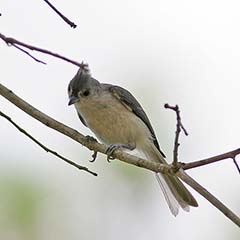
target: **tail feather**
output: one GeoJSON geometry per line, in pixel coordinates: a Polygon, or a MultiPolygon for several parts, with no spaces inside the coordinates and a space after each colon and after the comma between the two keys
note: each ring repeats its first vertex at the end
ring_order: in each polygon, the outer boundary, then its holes
{"type": "Polygon", "coordinates": [[[166,182],[161,174],[157,173],[155,175],[160,187],[162,191],[166,201],[172,214],[176,217],[179,211],[179,204],[178,202],[170,190],[166,182]]]}
{"type": "MultiPolygon", "coordinates": [[[[190,210],[189,206],[197,207],[198,206],[197,202],[190,192],[188,190],[183,184],[176,176],[164,175],[160,173],[156,173],[156,177],[162,191],[166,200],[170,210],[175,217],[177,215],[179,211],[179,207],[186,211],[190,210]]],[[[143,151],[147,158],[153,161],[162,163],[166,163],[165,159],[164,158],[154,145],[151,143],[143,149],[143,151]]]]}
{"type": "Polygon", "coordinates": [[[173,176],[163,175],[164,179],[167,183],[168,186],[180,205],[184,210],[189,211],[189,206],[197,207],[198,206],[197,202],[190,192],[188,190],[179,179],[175,176],[173,176]],[[185,207],[187,206],[188,208],[185,207]]]}

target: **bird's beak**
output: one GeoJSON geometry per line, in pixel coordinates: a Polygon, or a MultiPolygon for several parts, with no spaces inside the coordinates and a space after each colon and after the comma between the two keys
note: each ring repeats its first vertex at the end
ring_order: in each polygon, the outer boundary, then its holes
{"type": "Polygon", "coordinates": [[[70,96],[68,105],[71,105],[79,101],[79,98],[78,98],[74,96],[70,96]]]}

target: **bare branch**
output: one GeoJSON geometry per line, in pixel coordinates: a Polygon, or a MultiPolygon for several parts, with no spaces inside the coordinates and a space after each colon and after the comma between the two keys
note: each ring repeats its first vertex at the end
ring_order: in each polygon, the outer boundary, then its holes
{"type": "Polygon", "coordinates": [[[166,104],[163,106],[167,109],[170,109],[174,111],[175,111],[177,119],[176,129],[175,136],[174,144],[173,157],[173,165],[175,165],[176,166],[178,162],[178,149],[180,145],[179,140],[179,138],[181,130],[183,130],[183,131],[187,137],[188,134],[181,121],[180,112],[178,105],[172,106],[168,105],[170,104],[166,104]]]}
{"type": "MultiPolygon", "coordinates": [[[[0,94],[26,113],[42,123],[47,126],[71,138],[91,150],[105,154],[108,148],[106,145],[98,143],[96,140],[92,140],[88,137],[86,137],[74,129],[71,128],[48,116],[42,112],[32,106],[16,95],[10,90],[1,84],[0,85],[0,94]]],[[[144,168],[151,170],[155,172],[160,172],[166,174],[174,174],[174,170],[172,169],[170,165],[164,164],[160,164],[145,160],[123,152],[121,150],[117,150],[111,155],[114,157],[124,162],[144,168]]]]}
{"type": "MultiPolygon", "coordinates": [[[[57,121],[43,113],[38,110],[17,96],[10,90],[0,84],[0,94],[26,113],[44,124],[49,127],[67,136],[80,143],[89,149],[94,151],[99,152],[106,154],[107,146],[94,141],[89,140],[89,138],[85,137],[81,134],[75,130],[57,121]]],[[[118,159],[124,162],[144,168],[156,172],[160,172],[164,174],[175,175],[175,174],[201,194],[228,217],[230,219],[239,226],[240,219],[226,207],[221,203],[212,195],[206,194],[206,190],[198,184],[197,186],[191,182],[188,178],[186,179],[184,172],[181,168],[176,171],[176,166],[174,165],[163,164],[157,163],[140,158],[134,156],[123,152],[121,150],[117,150],[113,153],[113,157],[118,159]]]]}
{"type": "Polygon", "coordinates": [[[21,132],[28,137],[34,142],[47,152],[49,152],[71,165],[79,169],[79,170],[83,170],[90,173],[95,176],[97,176],[97,173],[93,172],[86,167],[80,165],[62,156],[55,151],[52,150],[47,147],[41,143],[35,138],[32,136],[25,130],[17,124],[7,115],[0,111],[0,116],[4,117],[6,119],[13,125],[21,132]]]}
{"type": "Polygon", "coordinates": [[[180,168],[184,169],[185,170],[201,166],[215,162],[226,159],[227,158],[232,158],[232,159],[237,169],[240,174],[240,169],[235,158],[237,156],[236,155],[240,154],[240,149],[237,149],[233,151],[223,154],[206,159],[190,163],[178,163],[178,149],[180,145],[179,140],[179,138],[181,130],[183,130],[183,131],[187,137],[188,134],[182,123],[180,115],[180,111],[178,105],[172,106],[168,105],[170,104],[165,104],[164,107],[171,110],[175,111],[177,118],[177,122],[175,135],[174,148],[174,156],[173,165],[175,165],[177,170],[180,168]]]}
{"type": "Polygon", "coordinates": [[[189,163],[181,163],[180,162],[182,169],[186,170],[202,166],[213,163],[230,158],[234,160],[235,160],[235,164],[239,172],[239,167],[235,159],[238,154],[239,156],[240,152],[240,148],[239,148],[232,151],[222,154],[205,159],[197,161],[196,161],[189,163]]]}
{"type": "Polygon", "coordinates": [[[65,16],[57,9],[56,8],[56,7],[47,0],[43,0],[51,7],[49,8],[53,9],[63,20],[73,28],[76,28],[77,26],[76,24],[71,21],[65,16]]]}
{"type": "Polygon", "coordinates": [[[0,38],[10,46],[20,46],[24,47],[33,51],[37,51],[54,57],[61,59],[65,61],[73,64],[79,67],[83,66],[81,65],[83,64],[76,61],[72,60],[57,53],[54,53],[48,50],[33,46],[29,44],[24,43],[13,38],[4,36],[4,35],[0,33],[0,38]]]}
{"type": "Polygon", "coordinates": [[[238,226],[240,227],[240,218],[236,215],[228,208],[216,198],[209,192],[199,184],[193,179],[185,172],[181,169],[175,174],[178,176],[178,177],[194,189],[211,203],[218,209],[227,217],[232,221],[238,226]]]}

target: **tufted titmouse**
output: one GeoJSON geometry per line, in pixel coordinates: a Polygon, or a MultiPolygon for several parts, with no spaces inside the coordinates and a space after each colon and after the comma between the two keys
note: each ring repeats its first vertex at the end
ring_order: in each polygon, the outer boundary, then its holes
{"type": "MultiPolygon", "coordinates": [[[[92,77],[87,67],[83,65],[68,85],[69,105],[74,104],[81,122],[93,132],[101,142],[109,145],[108,154],[111,154],[114,150],[118,148],[131,150],[136,149],[143,154],[148,160],[162,163],[166,163],[164,154],[160,149],[156,136],[148,118],[142,107],[130,92],[121,87],[113,85],[101,83],[92,77]]],[[[185,211],[189,211],[189,206],[198,207],[197,202],[191,194],[180,181],[177,177],[165,175],[157,173],[156,177],[171,211],[175,217],[178,213],[180,205],[185,211]]]]}

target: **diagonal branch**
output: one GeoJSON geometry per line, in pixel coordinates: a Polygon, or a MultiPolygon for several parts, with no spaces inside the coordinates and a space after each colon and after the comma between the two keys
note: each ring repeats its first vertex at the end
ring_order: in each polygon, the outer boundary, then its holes
{"type": "Polygon", "coordinates": [[[86,167],[80,165],[62,156],[55,151],[52,150],[47,147],[41,143],[35,138],[28,133],[27,131],[22,128],[17,124],[7,115],[0,111],[0,116],[4,117],[6,119],[13,125],[21,132],[31,139],[34,142],[42,148],[47,152],[49,152],[71,165],[79,169],[79,170],[83,170],[90,173],[95,176],[98,174],[90,170],[86,167]]]}
{"type": "MultiPolygon", "coordinates": [[[[26,113],[47,126],[67,136],[80,143],[89,149],[94,151],[99,152],[106,154],[107,146],[99,143],[95,141],[92,141],[75,130],[57,121],[43,113],[38,110],[14,94],[12,91],[0,84],[0,94],[26,113]]],[[[160,172],[164,174],[175,175],[175,174],[201,194],[222,212],[223,212],[227,209],[227,214],[224,213],[229,219],[237,225],[240,226],[240,219],[229,209],[228,209],[220,202],[213,196],[205,193],[206,190],[199,185],[197,186],[193,184],[188,180],[184,179],[183,172],[181,168],[176,173],[176,166],[172,165],[164,164],[157,163],[140,158],[134,156],[123,152],[117,149],[113,154],[113,158],[114,157],[126,163],[130,164],[156,172],[160,172]],[[216,202],[219,203],[221,204],[216,204],[216,202]]]]}
{"type": "Polygon", "coordinates": [[[222,203],[214,196],[199,184],[193,179],[185,172],[181,169],[175,174],[178,176],[178,177],[190,186],[205,198],[213,205],[218,209],[227,217],[232,221],[238,226],[240,227],[240,218],[236,215],[228,208],[222,203]]]}
{"type": "Polygon", "coordinates": [[[79,67],[83,66],[82,65],[82,64],[76,61],[70,59],[57,53],[54,53],[48,50],[41,48],[28,44],[24,43],[20,41],[10,37],[6,37],[6,36],[0,33],[0,37],[7,45],[12,46],[21,46],[28,49],[33,51],[37,51],[54,57],[61,59],[79,67]]]}
{"type": "MultiPolygon", "coordinates": [[[[0,95],[1,95],[23,111],[34,118],[48,127],[53,129],[71,138],[91,150],[105,154],[108,148],[106,145],[98,143],[96,140],[92,140],[88,137],[86,137],[77,131],[50,117],[45,114],[32,106],[16,95],[10,90],[1,84],[0,85],[0,95]]],[[[174,174],[174,170],[172,169],[170,165],[164,164],[160,164],[148,161],[123,152],[117,149],[112,155],[114,157],[124,162],[144,168],[148,169],[155,172],[160,172],[166,174],[174,174]]]]}
{"type": "Polygon", "coordinates": [[[78,26],[73,22],[71,21],[65,16],[51,3],[47,0],[44,0],[50,7],[54,11],[68,24],[73,28],[75,28],[78,26]]]}

